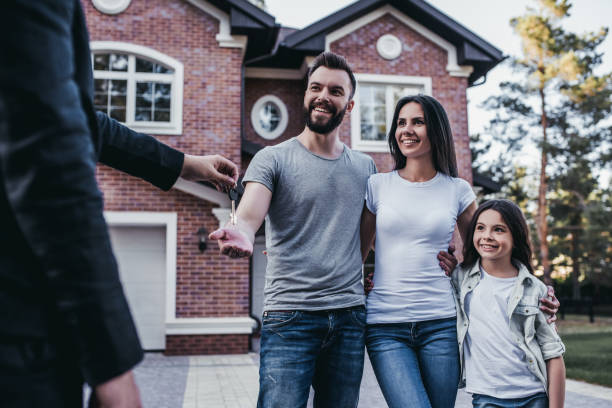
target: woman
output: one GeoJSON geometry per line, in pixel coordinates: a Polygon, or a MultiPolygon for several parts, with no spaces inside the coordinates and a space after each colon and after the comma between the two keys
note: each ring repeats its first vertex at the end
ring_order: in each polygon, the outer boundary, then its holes
{"type": "Polygon", "coordinates": [[[450,280],[443,272],[436,260],[437,253],[449,247],[456,224],[463,239],[476,208],[475,196],[468,182],[458,178],[453,139],[447,115],[438,101],[425,95],[403,97],[397,104],[388,138],[389,146],[395,162],[394,172],[372,175],[368,181],[366,203],[362,217],[362,251],[365,257],[376,233],[376,253],[374,287],[367,298],[367,318],[366,345],[377,379],[389,407],[454,407],[460,372],[457,340],[455,304],[450,280]]]}

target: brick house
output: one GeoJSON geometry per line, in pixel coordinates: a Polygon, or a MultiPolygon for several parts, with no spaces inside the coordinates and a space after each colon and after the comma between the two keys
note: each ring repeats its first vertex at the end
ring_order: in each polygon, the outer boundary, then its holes
{"type": "MultiPolygon", "coordinates": [[[[189,154],[221,154],[239,164],[243,173],[253,155],[264,146],[278,143],[299,134],[304,126],[302,111],[305,72],[313,57],[327,49],[344,55],[355,70],[358,83],[355,109],[341,127],[341,138],[348,146],[372,155],[380,171],[392,170],[384,136],[398,96],[418,92],[434,95],[446,107],[454,133],[460,176],[472,182],[467,117],[466,89],[485,78],[486,73],[503,59],[502,52],[422,0],[361,0],[301,30],[280,27],[272,16],[243,0],[82,0],[88,20],[94,66],[96,107],[139,131],[150,134],[189,154]]],[[[97,177],[105,198],[105,211],[124,286],[145,350],[164,350],[168,354],[245,353],[261,312],[265,265],[263,237],[257,236],[255,254],[251,260],[233,260],[219,255],[216,243],[206,242],[205,236],[229,218],[229,199],[208,185],[179,180],[171,192],[160,192],[147,183],[100,165],[97,177]]]]}

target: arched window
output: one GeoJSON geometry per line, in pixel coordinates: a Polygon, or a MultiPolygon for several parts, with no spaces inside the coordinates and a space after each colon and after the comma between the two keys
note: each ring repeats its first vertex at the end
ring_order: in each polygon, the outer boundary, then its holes
{"type": "Polygon", "coordinates": [[[94,74],[94,104],[96,109],[104,112],[113,118],[140,132],[158,134],[180,134],[182,130],[182,105],[183,67],[181,63],[174,59],[149,48],[126,43],[104,42],[95,42],[91,44],[94,74]]]}

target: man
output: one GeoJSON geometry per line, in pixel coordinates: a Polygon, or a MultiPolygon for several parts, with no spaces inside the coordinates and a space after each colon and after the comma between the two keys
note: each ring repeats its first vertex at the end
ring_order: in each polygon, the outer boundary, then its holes
{"type": "Polygon", "coordinates": [[[0,392],[3,407],[77,407],[82,405],[83,379],[93,387],[92,405],[107,407],[140,407],[140,400],[131,370],[142,358],[143,354],[121,285],[104,218],[102,198],[95,181],[95,164],[97,160],[142,178],[165,190],[170,189],[180,175],[191,180],[207,180],[220,188],[234,185],[237,179],[237,167],[220,156],[187,156],[145,135],[134,132],[93,109],[93,83],[90,54],[84,17],[79,0],[49,1],[7,0],[0,7],[0,133],[0,392]]]}
{"type": "MultiPolygon", "coordinates": [[[[304,99],[306,127],[300,135],[273,147],[265,148],[254,157],[244,177],[246,187],[237,214],[237,229],[227,228],[211,233],[211,239],[218,239],[222,253],[235,257],[251,255],[255,234],[265,217],[268,261],[261,345],[259,407],[305,407],[311,383],[315,391],[314,403],[316,407],[357,407],[363,365],[365,314],[363,289],[361,278],[360,222],[368,177],[376,171],[374,162],[369,156],[351,150],[340,141],[338,126],[354,106],[355,77],[343,57],[327,52],[316,57],[308,74],[308,83],[304,99]]],[[[448,260],[448,267],[453,268],[453,260],[448,260]]]]}

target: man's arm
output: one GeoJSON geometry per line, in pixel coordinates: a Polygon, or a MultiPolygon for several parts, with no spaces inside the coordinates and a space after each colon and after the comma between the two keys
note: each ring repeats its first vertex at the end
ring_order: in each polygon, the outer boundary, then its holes
{"type": "Polygon", "coordinates": [[[152,136],[136,132],[125,126],[101,112],[96,112],[98,131],[101,141],[100,162],[139,178],[146,180],[162,190],[169,190],[175,183],[179,176],[191,181],[207,181],[213,184],[219,190],[236,185],[238,177],[238,171],[235,164],[219,155],[197,156],[187,155],[159,141],[152,136]]]}
{"type": "Polygon", "coordinates": [[[253,246],[255,234],[263,222],[269,208],[272,197],[272,192],[262,184],[255,182],[248,182],[236,213],[237,222],[237,226],[228,225],[213,232],[209,236],[210,239],[214,239],[218,241],[220,252],[233,258],[251,256],[253,251],[253,246]]]}

